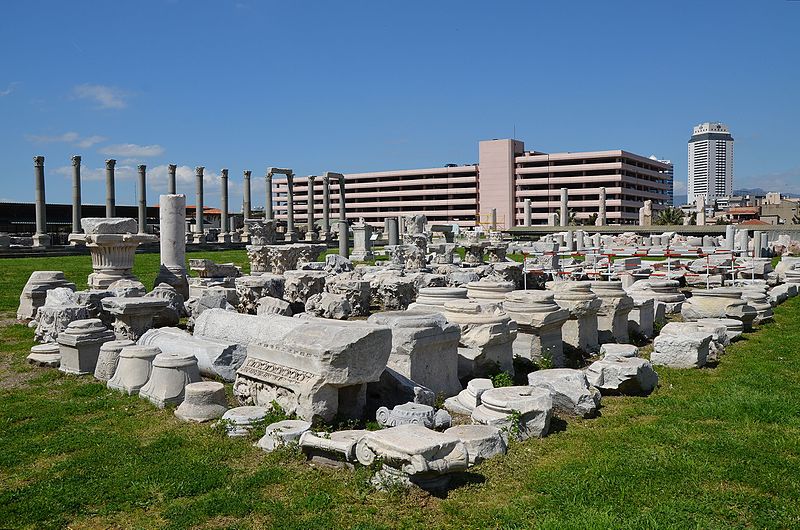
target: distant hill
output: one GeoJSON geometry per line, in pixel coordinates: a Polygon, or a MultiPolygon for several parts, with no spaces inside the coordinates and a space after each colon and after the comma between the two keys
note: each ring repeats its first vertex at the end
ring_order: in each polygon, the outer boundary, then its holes
{"type": "MultiPolygon", "coordinates": [[[[765,196],[767,192],[763,189],[759,187],[760,188],[748,188],[734,189],[733,192],[734,195],[746,195],[765,196]]],[[[786,193],[781,192],[782,196],[791,198],[800,197],[798,194],[786,193]]]]}

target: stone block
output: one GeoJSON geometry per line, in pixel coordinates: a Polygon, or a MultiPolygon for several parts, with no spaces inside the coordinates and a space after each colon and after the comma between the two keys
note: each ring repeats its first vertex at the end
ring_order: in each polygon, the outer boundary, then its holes
{"type": "Polygon", "coordinates": [[[595,416],[600,405],[601,397],[599,390],[589,385],[585,374],[580,370],[563,368],[534,371],[527,375],[529,386],[545,388],[551,392],[554,408],[558,411],[568,414],[586,418],[595,416]]]}

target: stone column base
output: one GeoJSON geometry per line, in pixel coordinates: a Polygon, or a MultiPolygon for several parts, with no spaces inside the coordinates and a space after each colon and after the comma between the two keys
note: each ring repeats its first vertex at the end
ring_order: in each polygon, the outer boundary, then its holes
{"type": "Polygon", "coordinates": [[[226,232],[227,233],[219,233],[218,235],[217,242],[220,243],[230,243],[231,241],[231,234],[226,232]]]}
{"type": "Polygon", "coordinates": [[[32,237],[33,242],[32,247],[40,247],[45,248],[51,246],[51,237],[47,234],[34,234],[32,237]]]}

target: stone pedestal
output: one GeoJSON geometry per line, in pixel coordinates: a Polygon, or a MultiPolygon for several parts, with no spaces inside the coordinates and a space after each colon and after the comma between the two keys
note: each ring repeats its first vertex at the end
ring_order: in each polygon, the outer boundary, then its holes
{"type": "Polygon", "coordinates": [[[34,271],[29,278],[24,287],[20,295],[20,304],[17,311],[17,319],[23,321],[31,320],[36,317],[37,311],[40,307],[44,306],[48,290],[63,287],[75,291],[75,284],[67,281],[62,271],[34,271]]]}
{"type": "Polygon", "coordinates": [[[475,282],[471,282],[466,285],[468,298],[485,304],[487,303],[502,304],[508,294],[512,292],[516,287],[513,282],[499,281],[501,282],[482,280],[475,282]]]}
{"type": "Polygon", "coordinates": [[[355,261],[369,261],[373,259],[371,235],[372,235],[372,227],[362,220],[358,223],[354,224],[352,228],[353,232],[353,249],[349,259],[355,261]]]}
{"type": "Polygon", "coordinates": [[[590,282],[558,282],[547,285],[554,290],[554,301],[562,308],[570,311],[570,317],[564,324],[562,328],[563,341],[576,349],[586,353],[596,352],[599,348],[598,333],[598,319],[597,314],[602,302],[591,290],[590,282]]]}
{"type": "Polygon", "coordinates": [[[88,278],[89,289],[105,289],[114,282],[120,280],[135,280],[132,270],[136,249],[140,243],[157,241],[157,236],[137,233],[138,229],[136,221],[128,218],[85,218],[81,221],[84,234],[69,234],[70,241],[84,242],[91,252],[93,272],[88,278]]]}
{"type": "Polygon", "coordinates": [[[59,334],[58,339],[61,356],[60,371],[71,374],[80,375],[86,375],[94,373],[99,355],[101,344],[115,339],[114,333],[106,328],[99,319],[85,319],[71,322],[66,330],[59,334]]]}
{"type": "Polygon", "coordinates": [[[515,435],[520,441],[533,437],[542,437],[547,434],[552,416],[553,402],[550,391],[546,389],[527,386],[511,386],[488,390],[481,395],[481,405],[475,408],[471,416],[473,423],[493,426],[515,431],[515,435]]]}
{"type": "Polygon", "coordinates": [[[527,359],[540,363],[548,364],[553,367],[566,367],[566,360],[563,350],[562,327],[570,317],[570,311],[562,308],[555,302],[553,293],[546,291],[514,291],[507,295],[504,308],[510,318],[517,322],[518,328],[518,334],[514,344],[514,354],[527,359]]]}
{"type": "Polygon", "coordinates": [[[368,323],[390,327],[392,331],[392,347],[387,366],[421,385],[447,397],[457,394],[462,388],[458,379],[459,358],[458,353],[459,329],[457,325],[448,323],[441,314],[410,311],[392,311],[375,314],[369,317],[368,323]]]}
{"type": "Polygon", "coordinates": [[[601,301],[601,305],[598,311],[598,338],[601,343],[610,342],[629,343],[628,324],[628,317],[634,306],[633,299],[623,290],[621,281],[593,281],[591,285],[591,289],[601,301]]]}
{"type": "Polygon", "coordinates": [[[61,358],[60,347],[57,343],[47,343],[33,346],[30,351],[30,354],[25,358],[29,363],[37,366],[44,367],[59,368],[61,358]]]}
{"type": "Polygon", "coordinates": [[[409,305],[409,310],[418,311],[444,313],[444,306],[447,302],[461,300],[467,300],[467,288],[441,287],[424,287],[419,289],[417,297],[415,302],[409,305]]]}
{"type": "Polygon", "coordinates": [[[133,345],[125,347],[121,350],[117,367],[113,376],[107,383],[108,388],[121,391],[129,395],[137,395],[139,391],[149,380],[152,368],[152,361],[161,352],[157,347],[133,345]]]}
{"type": "Polygon", "coordinates": [[[169,305],[167,300],[151,297],[131,297],[127,298],[117,297],[110,297],[102,300],[102,307],[115,317],[114,329],[119,339],[129,339],[137,342],[144,332],[153,327],[153,317],[169,305]]]}
{"type": "Polygon", "coordinates": [[[148,400],[159,408],[163,408],[168,404],[180,404],[184,398],[184,390],[187,384],[201,381],[196,358],[191,355],[171,354],[162,352],[153,359],[151,374],[146,384],[140,389],[139,396],[148,400]]]}
{"type": "Polygon", "coordinates": [[[734,318],[742,321],[745,331],[749,331],[758,312],[742,299],[742,289],[724,287],[713,289],[703,290],[697,289],[693,291],[692,296],[683,305],[681,313],[686,321],[695,321],[701,318],[734,318]]]}
{"type": "Polygon", "coordinates": [[[184,421],[195,422],[204,422],[220,418],[228,410],[224,384],[213,381],[202,381],[187,384],[184,390],[184,400],[176,409],[175,416],[184,421]]]}
{"type": "Polygon", "coordinates": [[[123,340],[114,340],[104,343],[100,348],[98,359],[94,373],[94,377],[100,381],[106,382],[112,378],[116,370],[119,360],[119,356],[122,349],[126,347],[136,345],[132,340],[125,339],[123,340]]]}
{"type": "Polygon", "coordinates": [[[461,332],[458,351],[458,374],[460,379],[467,380],[477,377],[485,377],[493,374],[500,370],[514,375],[512,344],[517,335],[517,325],[506,313],[492,305],[487,308],[472,300],[446,302],[444,316],[448,322],[458,325],[461,332]]]}
{"type": "Polygon", "coordinates": [[[628,321],[628,329],[630,334],[634,334],[646,339],[651,339],[654,335],[655,313],[655,307],[656,303],[654,299],[650,298],[634,300],[633,308],[629,314],[628,321]]]}

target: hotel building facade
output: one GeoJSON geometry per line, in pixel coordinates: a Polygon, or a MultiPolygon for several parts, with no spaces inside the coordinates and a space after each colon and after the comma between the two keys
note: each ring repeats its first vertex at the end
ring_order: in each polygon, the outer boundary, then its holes
{"type": "MultiPolygon", "coordinates": [[[[672,190],[671,164],[620,150],[549,154],[525,150],[523,141],[508,139],[479,141],[477,164],[458,165],[450,164],[445,167],[345,174],[346,216],[351,222],[363,218],[372,225],[382,226],[386,218],[423,213],[433,224],[457,224],[463,227],[488,224],[494,211],[500,229],[525,225],[525,201],[531,200],[531,224],[547,225],[548,215],[559,211],[561,188],[567,188],[569,212],[580,222],[599,212],[601,189],[605,191],[607,224],[634,224],[638,222],[638,212],[646,200],[651,200],[655,211],[662,209],[670,202],[672,190]]],[[[308,177],[294,177],[293,191],[295,223],[306,223],[308,218],[308,177]]],[[[287,182],[276,179],[272,188],[275,218],[285,221],[287,217],[287,182]]],[[[323,177],[314,179],[314,217],[318,222],[322,216],[323,177]]],[[[338,219],[339,183],[330,182],[331,220],[338,219]]]]}

